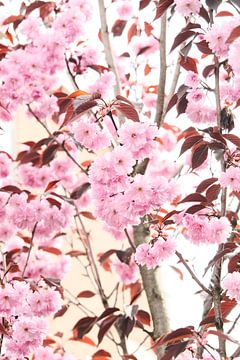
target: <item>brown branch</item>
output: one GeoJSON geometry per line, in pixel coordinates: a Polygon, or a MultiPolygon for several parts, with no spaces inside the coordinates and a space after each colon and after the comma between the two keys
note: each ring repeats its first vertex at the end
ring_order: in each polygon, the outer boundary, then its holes
{"type": "Polygon", "coordinates": [[[167,15],[165,11],[165,13],[161,19],[161,24],[160,45],[160,75],[158,88],[157,105],[156,112],[155,121],[158,127],[162,126],[163,119],[163,115],[165,99],[166,76],[167,71],[166,52],[166,37],[167,19],[167,15]]]}
{"type": "Polygon", "coordinates": [[[114,90],[115,96],[121,94],[121,92],[120,81],[118,71],[115,62],[114,58],[110,41],[109,32],[107,22],[106,9],[104,4],[104,0],[98,0],[99,10],[101,25],[101,29],[102,41],[104,46],[104,50],[107,64],[111,69],[115,76],[116,80],[116,85],[114,86],[114,90]]]}
{"type": "MultiPolygon", "coordinates": [[[[153,339],[157,339],[162,335],[167,333],[169,330],[169,321],[167,315],[163,298],[158,286],[156,275],[156,271],[152,270],[149,270],[145,267],[140,267],[140,271],[144,288],[148,302],[150,311],[152,317],[153,325],[153,339]]],[[[145,243],[147,238],[149,234],[148,229],[146,229],[142,223],[139,225],[134,227],[134,237],[136,246],[145,243]]],[[[159,346],[157,355],[159,360],[162,357],[164,350],[161,346],[160,348],[159,346]]]]}
{"type": "Polygon", "coordinates": [[[30,257],[31,251],[33,247],[33,241],[37,226],[38,222],[36,222],[33,228],[30,242],[30,245],[27,257],[22,273],[22,278],[23,278],[28,264],[30,257]]]}
{"type": "Polygon", "coordinates": [[[182,255],[182,254],[177,251],[175,253],[181,262],[185,267],[190,274],[193,279],[200,287],[203,291],[210,295],[211,295],[211,291],[207,288],[201,282],[190,267],[185,260],[182,255]]]}

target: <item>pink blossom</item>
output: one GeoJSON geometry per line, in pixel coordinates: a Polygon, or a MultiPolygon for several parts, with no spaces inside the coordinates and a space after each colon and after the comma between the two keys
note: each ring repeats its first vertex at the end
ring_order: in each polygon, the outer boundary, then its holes
{"type": "Polygon", "coordinates": [[[186,114],[190,120],[194,123],[199,124],[199,123],[210,124],[216,124],[216,110],[213,108],[203,103],[193,102],[189,102],[186,109],[186,114]]]}
{"type": "Polygon", "coordinates": [[[240,65],[238,60],[239,60],[240,41],[240,39],[239,38],[236,40],[230,45],[229,50],[228,57],[229,63],[231,66],[233,70],[236,74],[240,74],[240,65]]]}
{"type": "Polygon", "coordinates": [[[239,192],[240,190],[240,180],[239,182],[240,176],[240,168],[235,167],[231,166],[224,172],[222,172],[219,178],[219,179],[221,186],[225,187],[229,187],[232,191],[235,191],[239,192]]]}
{"type": "Polygon", "coordinates": [[[60,309],[61,305],[61,297],[58,291],[56,291],[50,288],[46,289],[40,288],[39,290],[32,293],[29,297],[29,305],[34,316],[48,316],[54,313],[60,309]]]}
{"type": "Polygon", "coordinates": [[[137,123],[130,121],[126,121],[121,127],[118,131],[120,143],[124,145],[124,146],[132,155],[135,159],[142,160],[148,156],[149,156],[151,152],[155,145],[153,140],[157,134],[157,130],[156,126],[145,123],[137,123]]]}
{"type": "Polygon", "coordinates": [[[137,247],[135,255],[135,261],[142,266],[146,265],[147,269],[152,269],[160,265],[161,262],[169,258],[174,254],[176,250],[176,245],[174,240],[170,238],[166,239],[168,240],[158,239],[153,245],[147,244],[142,244],[137,247]]]}
{"type": "Polygon", "coordinates": [[[124,20],[129,20],[134,14],[134,10],[132,2],[128,0],[123,0],[125,1],[119,1],[117,4],[117,12],[119,19],[124,20]]]}
{"type": "Polygon", "coordinates": [[[11,166],[12,161],[10,159],[7,154],[3,153],[0,153],[0,178],[4,178],[9,176],[10,172],[11,166]]]}
{"type": "Polygon", "coordinates": [[[187,96],[186,95],[187,100],[191,103],[192,102],[197,102],[205,100],[205,96],[206,97],[203,91],[199,89],[195,89],[195,88],[193,89],[188,91],[187,96]]]}
{"type": "Polygon", "coordinates": [[[88,90],[90,93],[94,93],[96,92],[100,93],[103,97],[110,96],[108,95],[112,93],[112,90],[116,82],[115,76],[112,71],[104,71],[101,75],[100,77],[95,83],[88,86],[88,90]]]}
{"type": "Polygon", "coordinates": [[[209,30],[205,36],[206,41],[209,43],[209,46],[212,51],[216,53],[216,55],[220,57],[224,57],[227,56],[229,48],[229,44],[227,41],[228,38],[235,25],[235,21],[224,21],[222,22],[213,24],[210,30],[209,30]]]}
{"type": "Polygon", "coordinates": [[[180,13],[183,16],[187,17],[191,15],[192,14],[198,14],[200,10],[201,6],[201,4],[200,0],[174,0],[174,1],[176,5],[176,11],[180,13]]]}
{"type": "Polygon", "coordinates": [[[196,73],[192,71],[188,71],[187,74],[186,78],[185,79],[185,85],[190,87],[193,88],[197,88],[197,87],[199,84],[199,77],[197,73],[196,75],[196,73]]]}
{"type": "Polygon", "coordinates": [[[223,289],[227,290],[227,294],[230,299],[235,299],[238,301],[240,301],[240,273],[235,271],[236,272],[230,273],[228,273],[227,276],[223,279],[222,284],[223,289]]]}
{"type": "Polygon", "coordinates": [[[110,139],[106,132],[105,131],[100,129],[99,125],[97,123],[91,122],[87,119],[81,119],[75,128],[74,127],[75,138],[80,144],[87,148],[87,149],[96,151],[106,147],[110,145],[110,139]]]}
{"type": "Polygon", "coordinates": [[[122,282],[125,284],[129,284],[134,283],[137,281],[139,273],[138,268],[134,260],[131,260],[129,264],[124,263],[118,260],[116,260],[113,264],[114,269],[116,272],[121,282],[122,282]]]}

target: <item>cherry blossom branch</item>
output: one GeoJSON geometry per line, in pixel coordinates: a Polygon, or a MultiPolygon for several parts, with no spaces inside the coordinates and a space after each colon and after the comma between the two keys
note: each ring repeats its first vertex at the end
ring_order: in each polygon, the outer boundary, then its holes
{"type": "Polygon", "coordinates": [[[31,108],[29,104],[28,107],[29,111],[41,126],[45,129],[49,136],[53,138],[56,143],[61,147],[66,154],[74,163],[81,171],[87,175],[87,171],[79,164],[67,149],[65,146],[64,142],[60,143],[57,139],[51,132],[46,125],[40,119],[34,112],[31,108]]]}
{"type": "MultiPolygon", "coordinates": [[[[143,285],[146,295],[153,323],[153,339],[157,339],[162,335],[167,333],[169,330],[169,321],[167,315],[163,298],[158,286],[156,275],[156,271],[152,270],[149,270],[145,267],[140,267],[140,271],[143,283],[143,285]]],[[[134,227],[134,235],[135,243],[137,246],[146,242],[146,238],[148,237],[149,233],[142,223],[139,225],[134,227]]],[[[157,356],[160,360],[165,350],[161,347],[159,347],[157,356]]]]}
{"type": "Polygon", "coordinates": [[[167,71],[166,50],[166,35],[167,21],[167,17],[166,13],[162,16],[161,21],[161,32],[159,41],[160,43],[160,75],[158,88],[157,105],[156,112],[155,121],[158,127],[160,127],[163,121],[163,116],[165,97],[166,77],[167,71]]]}
{"type": "Polygon", "coordinates": [[[199,285],[202,290],[210,295],[212,295],[211,291],[207,288],[201,282],[190,267],[185,260],[180,252],[176,251],[175,253],[181,262],[185,267],[195,282],[199,285]]]}
{"type": "Polygon", "coordinates": [[[115,62],[114,58],[110,41],[109,32],[107,22],[106,10],[104,2],[104,0],[98,0],[99,10],[101,25],[101,29],[102,41],[104,46],[104,50],[107,64],[111,69],[115,76],[116,80],[116,85],[114,86],[114,90],[115,96],[121,94],[121,92],[120,81],[118,71],[115,62]]]}
{"type": "Polygon", "coordinates": [[[30,245],[27,257],[22,273],[22,279],[24,276],[25,272],[28,265],[28,264],[30,257],[31,252],[33,247],[33,243],[34,237],[36,230],[38,222],[36,222],[33,228],[31,238],[30,245]]]}
{"type": "Polygon", "coordinates": [[[68,59],[67,58],[65,54],[65,61],[67,68],[69,74],[72,82],[73,83],[73,87],[77,88],[75,89],[77,90],[79,89],[78,85],[76,81],[76,78],[73,74],[70,68],[68,59]]]}

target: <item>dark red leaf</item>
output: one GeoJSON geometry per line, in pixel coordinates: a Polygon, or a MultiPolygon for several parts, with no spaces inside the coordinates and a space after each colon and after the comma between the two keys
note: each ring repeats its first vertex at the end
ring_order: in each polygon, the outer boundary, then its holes
{"type": "Polygon", "coordinates": [[[85,317],[79,320],[75,325],[73,329],[73,338],[76,339],[80,339],[86,334],[90,331],[95,324],[97,320],[97,317],[95,316],[93,317],[85,317]]]}
{"type": "Polygon", "coordinates": [[[221,11],[214,16],[218,17],[233,16],[234,16],[233,13],[232,13],[228,11],[221,11]]]}
{"type": "Polygon", "coordinates": [[[209,48],[208,44],[204,39],[203,41],[196,43],[195,43],[199,51],[203,53],[204,54],[210,55],[212,54],[212,50],[209,48]]]}
{"type": "Polygon", "coordinates": [[[239,341],[238,341],[234,339],[230,336],[226,334],[223,333],[223,332],[216,330],[208,330],[207,334],[215,335],[219,338],[223,338],[221,339],[227,340],[234,343],[239,345],[239,341]]]}
{"type": "Polygon", "coordinates": [[[173,4],[174,0],[159,0],[159,1],[157,5],[156,14],[154,20],[155,20],[161,17],[168,8],[173,4]]]}
{"type": "Polygon", "coordinates": [[[194,205],[190,207],[186,210],[186,213],[193,214],[206,208],[205,207],[205,206],[201,204],[197,204],[199,205],[194,205]]]}
{"type": "Polygon", "coordinates": [[[139,117],[138,113],[133,106],[130,105],[126,103],[121,102],[116,105],[116,109],[120,111],[124,116],[133,121],[139,121],[139,117]]]}
{"type": "Polygon", "coordinates": [[[117,250],[113,249],[109,250],[100,256],[99,261],[100,263],[104,263],[111,255],[116,253],[117,250]]]}
{"type": "Polygon", "coordinates": [[[240,35],[240,25],[235,28],[233,30],[227,40],[227,43],[231,43],[237,39],[240,35]]]}
{"type": "Polygon", "coordinates": [[[54,5],[56,4],[53,2],[37,1],[35,1],[35,2],[29,5],[26,9],[26,15],[30,14],[33,11],[43,6],[46,6],[46,4],[51,5],[49,4],[54,5]]]}
{"type": "Polygon", "coordinates": [[[213,75],[215,71],[215,65],[209,65],[205,67],[202,73],[205,78],[206,78],[210,75],[213,75]]]}
{"type": "Polygon", "coordinates": [[[7,192],[15,193],[19,194],[23,191],[21,190],[17,187],[12,185],[6,185],[8,186],[4,186],[0,188],[0,191],[7,192]]]}
{"type": "Polygon", "coordinates": [[[85,183],[81,185],[75,189],[73,191],[70,196],[71,198],[75,200],[80,198],[90,187],[90,183],[86,182],[88,183],[85,183]]]}
{"type": "MultiPolygon", "coordinates": [[[[221,303],[221,312],[223,317],[226,318],[237,304],[237,301],[234,299],[230,299],[226,297],[221,303]]],[[[215,316],[214,308],[213,308],[209,311],[208,316],[215,316]]]]}
{"type": "Polygon", "coordinates": [[[150,36],[152,34],[153,26],[147,22],[144,22],[144,29],[147,36],[150,36]]]}
{"type": "Polygon", "coordinates": [[[150,326],[151,324],[151,319],[149,313],[143,310],[138,310],[136,314],[136,319],[144,325],[146,325],[150,326]]]}
{"type": "Polygon", "coordinates": [[[208,143],[204,142],[202,142],[202,144],[195,149],[193,151],[192,158],[191,163],[192,161],[191,167],[192,165],[192,169],[195,169],[202,165],[206,160],[208,156],[208,143]]]}
{"type": "Polygon", "coordinates": [[[68,255],[72,257],[83,256],[88,255],[84,252],[79,250],[73,250],[66,253],[66,255],[68,255]]]}
{"type": "Polygon", "coordinates": [[[60,317],[64,315],[68,309],[70,307],[67,305],[63,305],[60,310],[55,313],[54,318],[60,317]]]}
{"type": "Polygon", "coordinates": [[[54,158],[56,154],[58,149],[59,149],[59,145],[57,144],[53,144],[49,146],[44,150],[44,151],[42,155],[42,165],[45,165],[50,163],[54,158]]]}
{"type": "Polygon", "coordinates": [[[218,198],[218,196],[221,190],[221,188],[220,184],[215,184],[211,186],[210,186],[207,191],[206,194],[207,201],[210,203],[218,198]]]}
{"type": "Polygon", "coordinates": [[[178,98],[177,94],[174,94],[170,100],[167,105],[166,112],[166,113],[171,110],[171,109],[175,104],[176,106],[177,100],[178,102],[178,98]]]}
{"type": "Polygon", "coordinates": [[[210,23],[210,18],[208,12],[203,5],[200,10],[199,15],[208,23],[210,23]]]}
{"type": "MultiPolygon", "coordinates": [[[[216,255],[211,260],[208,264],[205,270],[204,275],[206,274],[206,273],[209,269],[211,267],[219,260],[224,256],[229,253],[233,252],[236,248],[237,247],[235,243],[227,243],[223,245],[225,246],[224,247],[222,251],[218,251],[216,255]]],[[[240,254],[239,256],[239,261],[240,259],[240,254]]],[[[229,272],[229,269],[228,270],[229,272]]]]}
{"type": "Polygon", "coordinates": [[[188,103],[188,100],[186,98],[186,94],[184,94],[179,100],[176,107],[177,108],[178,116],[183,113],[185,113],[188,103]]]}
{"type": "Polygon", "coordinates": [[[115,322],[116,322],[120,315],[110,315],[101,322],[98,334],[98,345],[100,344],[103,339],[105,335],[109,330],[115,322]]]}
{"type": "Polygon", "coordinates": [[[179,157],[180,156],[186,151],[191,148],[197,143],[204,138],[203,137],[202,135],[193,135],[195,136],[187,137],[185,140],[182,145],[180,153],[179,157]]]}
{"type": "Polygon", "coordinates": [[[183,31],[181,32],[176,36],[172,46],[170,52],[172,51],[185,41],[189,38],[197,34],[199,34],[191,30],[186,30],[188,31],[183,31]]]}
{"type": "Polygon", "coordinates": [[[120,102],[124,102],[127,103],[133,107],[134,107],[133,103],[125,97],[121,95],[117,95],[116,98],[116,99],[122,101],[120,102]]]}
{"type": "Polygon", "coordinates": [[[127,21],[118,19],[118,20],[115,21],[114,25],[113,25],[111,30],[114,36],[121,36],[122,33],[126,25],[127,21]]]}
{"type": "Polygon", "coordinates": [[[132,305],[136,299],[140,296],[142,291],[142,287],[140,283],[140,282],[137,281],[136,283],[130,285],[130,290],[131,300],[130,305],[132,305]]]}
{"type": "Polygon", "coordinates": [[[98,318],[98,321],[108,316],[113,314],[114,312],[119,311],[119,308],[113,307],[112,308],[108,308],[105,310],[103,312],[98,318]]]}
{"type": "Polygon", "coordinates": [[[127,316],[121,315],[118,317],[118,321],[117,325],[119,330],[120,330],[122,338],[123,337],[128,337],[131,332],[132,331],[135,324],[135,320],[133,317],[133,319],[127,316]]]}
{"type": "Polygon", "coordinates": [[[94,292],[88,290],[80,292],[77,296],[77,298],[90,298],[95,296],[96,294],[94,292]]]}
{"type": "Polygon", "coordinates": [[[149,47],[151,46],[145,46],[141,48],[140,48],[138,52],[137,51],[137,56],[141,55],[142,54],[151,48],[149,47]]]}
{"type": "Polygon", "coordinates": [[[196,73],[198,73],[196,62],[196,60],[192,58],[187,56],[185,58],[181,53],[180,56],[180,64],[184,69],[188,71],[192,71],[196,73]]]}
{"type": "Polygon", "coordinates": [[[148,6],[150,4],[151,0],[140,0],[139,9],[141,10],[148,6]]]}
{"type": "Polygon", "coordinates": [[[231,273],[235,271],[240,272],[240,254],[238,254],[234,256],[229,260],[228,267],[228,272],[231,273]]]}
{"type": "Polygon", "coordinates": [[[199,193],[193,193],[187,196],[182,200],[178,203],[191,202],[207,202],[207,201],[206,197],[202,195],[199,193]]]}
{"type": "Polygon", "coordinates": [[[234,144],[236,146],[240,148],[240,138],[237,136],[233,134],[224,134],[223,137],[234,144]]]}
{"type": "Polygon", "coordinates": [[[212,177],[213,178],[209,178],[204,180],[197,186],[196,191],[196,192],[200,193],[205,191],[207,188],[218,180],[218,178],[212,177]]]}
{"type": "Polygon", "coordinates": [[[173,331],[166,335],[161,337],[157,342],[157,345],[168,344],[170,344],[174,342],[188,338],[192,338],[194,335],[194,327],[192,326],[188,326],[190,327],[180,328],[178,329],[173,331]]]}

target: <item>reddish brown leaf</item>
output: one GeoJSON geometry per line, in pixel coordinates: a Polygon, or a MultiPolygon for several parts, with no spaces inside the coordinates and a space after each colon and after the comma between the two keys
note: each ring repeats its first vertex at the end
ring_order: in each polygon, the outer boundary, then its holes
{"type": "Polygon", "coordinates": [[[53,144],[49,146],[44,150],[44,151],[42,155],[42,165],[45,165],[50,163],[54,158],[56,154],[58,149],[59,149],[59,145],[57,144],[53,144]]]}
{"type": "Polygon", "coordinates": [[[200,204],[196,205],[194,205],[190,207],[186,210],[186,213],[193,214],[204,209],[205,207],[204,205],[200,204]]]}
{"type": "Polygon", "coordinates": [[[231,273],[235,271],[240,272],[240,254],[238,254],[234,256],[229,260],[228,267],[228,272],[231,273]]]}
{"type": "Polygon", "coordinates": [[[112,308],[108,308],[105,310],[103,312],[98,318],[98,321],[108,316],[113,314],[114,312],[119,311],[119,308],[113,307],[112,308]]]}
{"type": "Polygon", "coordinates": [[[235,28],[233,30],[227,40],[227,43],[231,43],[237,39],[240,35],[240,25],[235,28]]]}
{"type": "MultiPolygon", "coordinates": [[[[235,243],[225,243],[227,244],[223,244],[223,250],[218,252],[217,253],[211,260],[208,264],[205,270],[204,275],[206,274],[206,273],[209,269],[211,267],[219,260],[224,256],[229,253],[233,252],[236,248],[237,247],[235,243]]],[[[240,256],[239,254],[239,259],[237,260],[240,260],[240,256]]],[[[228,270],[230,273],[229,269],[228,270]]],[[[228,265],[229,267],[229,264],[228,265]]],[[[239,268],[240,270],[240,267],[239,268]]]]}
{"type": "Polygon", "coordinates": [[[209,65],[205,67],[202,73],[205,78],[206,78],[210,75],[213,75],[215,70],[215,65],[209,65]]]}
{"type": "Polygon", "coordinates": [[[212,50],[209,48],[208,44],[204,39],[203,41],[196,43],[195,43],[199,51],[203,53],[203,54],[210,55],[212,54],[212,50]]]}
{"type": "Polygon", "coordinates": [[[6,185],[8,186],[4,186],[0,188],[0,191],[6,192],[10,192],[19,194],[23,191],[21,190],[17,187],[12,185],[6,185]]]}
{"type": "MultiPolygon", "coordinates": [[[[96,347],[97,346],[93,340],[87,336],[83,336],[83,337],[82,339],[78,339],[79,342],[85,343],[92,346],[96,347]]],[[[74,339],[69,339],[72,340],[76,340],[74,339]]]]}
{"type": "Polygon", "coordinates": [[[121,20],[120,19],[116,20],[111,30],[114,36],[121,36],[123,31],[125,27],[127,22],[125,20],[121,20]]]}
{"type": "Polygon", "coordinates": [[[210,186],[207,191],[206,194],[207,201],[210,203],[218,198],[218,196],[221,190],[221,188],[220,184],[215,184],[211,186],[210,186]]]}
{"type": "Polygon", "coordinates": [[[230,336],[226,334],[223,333],[223,332],[215,330],[208,330],[207,334],[215,335],[219,338],[223,338],[221,339],[227,340],[234,343],[239,345],[240,344],[239,341],[238,341],[234,339],[230,336]]]}
{"type": "Polygon", "coordinates": [[[174,0],[159,0],[159,1],[157,5],[156,14],[154,20],[155,20],[161,17],[168,8],[173,4],[174,0]]]}
{"type": "Polygon", "coordinates": [[[116,109],[120,111],[124,116],[133,121],[139,121],[139,116],[135,108],[132,106],[126,103],[121,102],[116,105],[116,109]]]}
{"type": "Polygon", "coordinates": [[[47,186],[44,191],[45,192],[50,191],[48,190],[53,189],[60,180],[55,180],[50,182],[49,182],[47,186]]]}
{"type": "Polygon", "coordinates": [[[127,36],[128,38],[128,43],[130,43],[131,39],[135,36],[137,35],[137,24],[135,23],[133,23],[129,29],[128,32],[127,36]]]}
{"type": "Polygon", "coordinates": [[[73,191],[70,196],[71,198],[75,200],[80,198],[90,187],[90,183],[86,182],[88,183],[85,183],[81,185],[75,189],[73,191]]]}
{"type": "Polygon", "coordinates": [[[233,134],[224,134],[223,137],[234,144],[236,146],[240,148],[240,138],[237,136],[233,134]]]}
{"type": "Polygon", "coordinates": [[[76,339],[80,339],[86,334],[90,331],[95,324],[97,320],[97,317],[95,316],[93,317],[85,317],[79,320],[75,325],[73,329],[73,338],[76,339]]]}
{"type": "Polygon", "coordinates": [[[130,285],[130,292],[131,300],[130,305],[132,305],[137,298],[141,295],[142,290],[142,286],[141,286],[140,282],[137,281],[136,283],[130,285]]]}
{"type": "Polygon", "coordinates": [[[227,11],[221,11],[214,16],[219,17],[230,16],[234,16],[231,12],[227,11]]]}
{"type": "Polygon", "coordinates": [[[81,211],[79,214],[91,220],[96,220],[96,219],[92,213],[88,211],[81,211]]]}
{"type": "Polygon", "coordinates": [[[35,2],[29,5],[26,9],[26,15],[30,14],[33,11],[40,8],[40,7],[48,5],[52,5],[52,6],[56,4],[53,2],[37,1],[35,1],[35,2]]]}
{"type": "Polygon", "coordinates": [[[147,76],[151,71],[151,67],[147,64],[146,63],[144,70],[144,75],[147,76]]]}
{"type": "Polygon", "coordinates": [[[208,143],[204,142],[202,142],[197,148],[193,150],[192,159],[192,169],[195,169],[202,165],[206,160],[208,156],[208,143]]]}
{"type": "Polygon", "coordinates": [[[170,333],[166,335],[161,337],[157,342],[157,345],[170,344],[174,342],[188,338],[192,338],[194,335],[194,329],[191,325],[190,327],[180,328],[171,332],[170,333]]]}
{"type": "Polygon", "coordinates": [[[63,305],[60,310],[55,313],[54,318],[60,317],[64,315],[68,309],[70,307],[67,305],[63,305]]]}
{"type": "Polygon", "coordinates": [[[153,26],[147,22],[144,22],[144,29],[147,36],[153,35],[152,34],[153,26]]]}
{"type": "Polygon", "coordinates": [[[96,294],[94,292],[88,290],[80,292],[77,296],[77,298],[90,298],[95,296],[96,294]]]}
{"type": "Polygon", "coordinates": [[[209,178],[204,180],[197,186],[196,191],[196,192],[200,193],[205,191],[207,188],[218,180],[218,178],[217,178],[211,177],[213,178],[209,178]]]}
{"type": "Polygon", "coordinates": [[[68,255],[72,257],[83,256],[88,255],[84,252],[79,250],[73,250],[66,253],[66,255],[68,255]]]}
{"type": "Polygon", "coordinates": [[[193,193],[187,196],[182,200],[178,203],[191,202],[207,202],[207,201],[206,197],[202,195],[199,193],[193,193]]]}
{"type": "Polygon", "coordinates": [[[184,69],[188,71],[192,71],[196,73],[198,73],[196,62],[197,61],[193,58],[186,56],[185,58],[181,53],[180,56],[180,64],[184,69]]]}
{"type": "Polygon", "coordinates": [[[43,246],[39,246],[39,249],[52,254],[57,255],[61,255],[62,253],[60,249],[52,247],[43,246]]]}
{"type": "Polygon", "coordinates": [[[201,140],[203,139],[203,136],[201,135],[195,135],[193,136],[187,137],[183,143],[181,149],[180,153],[179,157],[180,156],[186,151],[192,147],[201,140]]]}
{"type": "Polygon", "coordinates": [[[98,334],[98,345],[100,344],[103,339],[105,335],[110,329],[115,322],[116,322],[119,317],[119,315],[110,315],[101,322],[100,327],[98,334]]]}
{"type": "Polygon", "coordinates": [[[99,359],[104,357],[104,358],[108,357],[108,358],[110,357],[111,359],[111,354],[108,352],[104,350],[101,349],[99,350],[91,357],[95,360],[97,359],[98,360],[97,358],[99,358],[99,359]]]}
{"type": "Polygon", "coordinates": [[[138,310],[136,314],[136,319],[141,323],[144,325],[146,325],[150,326],[151,324],[151,319],[149,313],[143,310],[138,310]]]}
{"type": "Polygon", "coordinates": [[[178,98],[177,94],[174,94],[170,100],[167,105],[166,112],[167,113],[173,106],[177,104],[178,98]]]}
{"type": "Polygon", "coordinates": [[[140,0],[139,9],[141,10],[148,6],[150,4],[151,0],[140,0]]]}
{"type": "Polygon", "coordinates": [[[2,24],[5,25],[7,25],[13,23],[17,21],[20,21],[24,19],[24,15],[12,15],[10,16],[4,20],[2,24]]]}
{"type": "Polygon", "coordinates": [[[189,38],[197,34],[199,34],[191,30],[186,30],[188,31],[183,31],[178,34],[175,38],[172,46],[170,52],[177,48],[177,47],[189,38]]]}
{"type": "MultiPolygon", "coordinates": [[[[237,301],[234,299],[230,299],[226,297],[221,303],[221,312],[223,317],[226,318],[237,304],[237,301]]],[[[212,308],[208,314],[208,316],[215,316],[214,308],[212,308]]]]}

